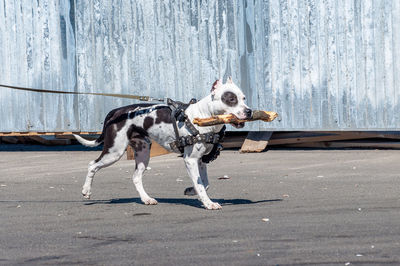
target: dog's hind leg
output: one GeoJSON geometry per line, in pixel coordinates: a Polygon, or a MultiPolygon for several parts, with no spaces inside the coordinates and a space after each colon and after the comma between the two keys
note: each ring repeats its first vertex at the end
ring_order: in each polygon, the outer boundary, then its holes
{"type": "Polygon", "coordinates": [[[101,169],[111,165],[120,159],[124,153],[127,145],[127,139],[116,140],[116,142],[114,145],[109,145],[109,143],[105,142],[102,153],[99,158],[95,160],[90,162],[88,167],[88,171],[85,182],[82,189],[82,193],[85,198],[89,199],[91,194],[91,188],[93,181],[95,173],[101,169]]]}
{"type": "MultiPolygon", "coordinates": [[[[200,159],[199,166],[199,171],[201,179],[206,190],[208,190],[209,186],[209,184],[207,172],[207,164],[203,162],[200,159]]],[[[185,189],[184,194],[185,195],[189,196],[193,196],[197,194],[194,188],[195,187],[189,187],[185,189]]]]}
{"type": "Polygon", "coordinates": [[[135,171],[133,177],[133,181],[134,185],[140,196],[142,202],[147,205],[153,205],[157,204],[157,201],[149,196],[144,189],[142,181],[143,174],[145,171],[148,165],[150,157],[151,141],[150,139],[145,137],[141,138],[136,137],[136,138],[131,139],[130,144],[134,150],[136,167],[135,166],[135,171]]]}

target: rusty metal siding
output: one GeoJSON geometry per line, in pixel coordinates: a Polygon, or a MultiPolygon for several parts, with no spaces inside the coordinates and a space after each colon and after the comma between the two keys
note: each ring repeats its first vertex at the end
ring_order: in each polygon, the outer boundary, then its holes
{"type": "MultiPolygon", "coordinates": [[[[323,1],[311,0],[251,1],[247,0],[137,1],[110,0],[18,1],[0,0],[0,83],[48,89],[124,93],[168,97],[184,101],[205,96],[216,78],[232,76],[246,94],[250,107],[278,111],[281,120],[270,123],[249,123],[243,130],[400,130],[400,79],[398,73],[400,66],[400,16],[400,1],[350,0],[323,1]]],[[[106,113],[113,108],[132,103],[128,100],[93,96],[66,96],[44,95],[0,89],[0,131],[100,131],[106,113]]]]}

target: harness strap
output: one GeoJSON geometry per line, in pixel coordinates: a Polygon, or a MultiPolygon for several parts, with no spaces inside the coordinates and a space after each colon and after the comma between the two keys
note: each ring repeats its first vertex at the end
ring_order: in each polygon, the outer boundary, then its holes
{"type": "Polygon", "coordinates": [[[171,114],[171,118],[175,136],[176,141],[170,143],[170,146],[172,150],[179,153],[183,153],[183,146],[182,148],[178,141],[180,138],[179,131],[177,126],[177,122],[176,118],[178,114],[177,114],[179,110],[179,104],[171,99],[169,98],[167,98],[167,103],[170,109],[172,110],[171,114]]]}
{"type": "MultiPolygon", "coordinates": [[[[175,134],[175,137],[177,140],[180,139],[179,132],[177,126],[177,122],[175,116],[174,111],[172,111],[171,116],[171,118],[175,134]]],[[[183,153],[183,148],[181,151],[181,148],[177,145],[176,141],[171,143],[170,144],[171,148],[175,151],[180,151],[178,152],[183,153]]]]}
{"type": "Polygon", "coordinates": [[[196,100],[192,99],[189,104],[186,104],[179,102],[174,101],[168,98],[167,101],[168,106],[172,109],[171,118],[174,130],[176,140],[170,143],[170,146],[175,152],[182,153],[184,152],[184,147],[197,143],[201,142],[203,143],[218,144],[222,139],[219,133],[209,133],[201,134],[190,121],[184,112],[187,107],[191,104],[196,102],[196,100]],[[177,122],[183,122],[189,131],[190,131],[191,135],[181,137],[177,126],[177,122]]]}

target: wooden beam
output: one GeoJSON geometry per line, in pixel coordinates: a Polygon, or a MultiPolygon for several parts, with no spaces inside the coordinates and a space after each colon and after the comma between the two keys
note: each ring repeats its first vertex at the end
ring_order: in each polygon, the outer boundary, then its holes
{"type": "Polygon", "coordinates": [[[83,135],[99,135],[102,133],[100,132],[90,132],[84,131],[86,132],[0,132],[0,137],[7,136],[36,136],[45,135],[50,136],[57,135],[70,135],[74,134],[83,135]]]}
{"type": "Polygon", "coordinates": [[[274,134],[270,140],[268,145],[282,145],[295,144],[315,142],[328,141],[348,140],[361,139],[374,138],[375,134],[365,134],[365,132],[332,132],[328,133],[324,132],[298,132],[294,133],[282,133],[274,134]]]}
{"type": "Polygon", "coordinates": [[[362,141],[363,140],[358,141],[354,140],[355,141],[334,141],[330,142],[328,141],[318,142],[306,143],[294,144],[286,145],[286,147],[293,148],[371,148],[380,149],[378,148],[387,149],[400,149],[400,142],[392,141],[372,141],[368,140],[362,141]]]}
{"type": "Polygon", "coordinates": [[[2,137],[2,141],[6,143],[14,144],[18,143],[18,138],[13,136],[9,136],[5,137],[2,137]]]}
{"type": "Polygon", "coordinates": [[[225,136],[223,142],[221,143],[224,148],[240,148],[245,140],[246,136],[242,135],[244,136],[225,136]]]}
{"type": "MultiPolygon", "coordinates": [[[[55,137],[57,139],[63,139],[76,140],[74,136],[72,135],[66,135],[60,134],[56,134],[55,137]]],[[[87,134],[84,138],[88,140],[94,140],[98,138],[98,135],[92,135],[87,134]]]]}
{"type": "MultiPolygon", "coordinates": [[[[372,138],[377,138],[396,139],[400,139],[400,131],[353,131],[351,132],[346,132],[349,133],[354,133],[359,135],[360,136],[372,138]]],[[[330,134],[347,133],[345,132],[315,132],[318,133],[332,133],[330,134]]]]}
{"type": "Polygon", "coordinates": [[[71,144],[71,141],[68,139],[46,139],[36,135],[31,135],[33,136],[29,136],[29,139],[31,139],[40,144],[45,145],[67,145],[71,144]]]}
{"type": "Polygon", "coordinates": [[[127,158],[127,160],[133,160],[134,158],[134,153],[133,149],[129,144],[126,150],[127,158]]]}
{"type": "MultiPolygon", "coordinates": [[[[153,157],[163,155],[170,153],[170,152],[165,149],[160,145],[156,142],[152,141],[152,146],[150,152],[150,157],[153,157]]],[[[130,145],[129,144],[126,151],[127,153],[127,160],[133,160],[134,158],[134,151],[130,145]]]]}
{"type": "Polygon", "coordinates": [[[272,131],[264,131],[256,132],[253,131],[249,132],[240,150],[240,152],[244,153],[249,152],[261,152],[265,150],[272,135],[272,131]]]}

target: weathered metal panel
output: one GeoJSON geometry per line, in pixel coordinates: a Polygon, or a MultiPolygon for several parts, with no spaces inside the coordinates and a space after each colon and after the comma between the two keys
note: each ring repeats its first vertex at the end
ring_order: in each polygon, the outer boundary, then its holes
{"type": "MultiPolygon", "coordinates": [[[[319,1],[315,0],[250,0],[223,1],[219,0],[165,1],[128,1],[122,0],[16,1],[0,0],[0,83],[48,89],[122,93],[169,97],[184,101],[205,96],[216,78],[226,79],[230,74],[246,94],[250,107],[278,111],[281,119],[272,123],[249,123],[244,130],[400,130],[400,79],[397,73],[400,68],[400,1],[354,0],[319,1]]],[[[101,130],[104,116],[110,109],[133,102],[129,100],[91,96],[62,96],[33,94],[2,89],[0,95],[0,131],[67,131],[72,130],[95,131],[101,130]]]]}
{"type": "Polygon", "coordinates": [[[256,1],[258,6],[255,10],[255,16],[265,17],[260,27],[255,27],[255,34],[264,36],[264,43],[257,47],[264,50],[256,58],[258,66],[264,63],[263,78],[258,78],[260,102],[258,108],[276,110],[281,114],[281,123],[260,124],[260,129],[299,130],[393,130],[400,128],[399,102],[400,94],[400,85],[397,73],[400,66],[398,61],[400,40],[399,31],[400,21],[398,17],[399,1],[350,1],[346,0],[330,1],[297,0],[285,1],[256,1]]]}
{"type": "MultiPolygon", "coordinates": [[[[108,91],[164,97],[188,101],[192,98],[202,98],[208,94],[212,84],[218,77],[225,78],[230,75],[244,87],[250,101],[257,105],[257,91],[253,89],[253,44],[240,36],[251,36],[247,39],[252,40],[250,31],[255,27],[245,27],[243,23],[246,17],[253,17],[254,6],[244,6],[243,2],[225,1],[77,1],[76,21],[77,25],[78,91],[108,91]]],[[[115,107],[128,103],[130,101],[93,97],[80,97],[81,126],[88,130],[98,130],[106,112],[115,107]]]]}
{"type": "MultiPolygon", "coordinates": [[[[22,1],[1,0],[0,5],[0,82],[4,84],[49,89],[73,91],[76,83],[75,72],[75,60],[74,13],[73,1],[53,1],[49,0],[33,1],[28,0],[22,1]]],[[[79,129],[79,120],[77,110],[77,97],[71,96],[58,96],[17,91],[1,88],[0,99],[0,131],[66,131],[79,129]]]]}

